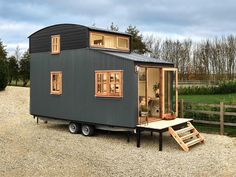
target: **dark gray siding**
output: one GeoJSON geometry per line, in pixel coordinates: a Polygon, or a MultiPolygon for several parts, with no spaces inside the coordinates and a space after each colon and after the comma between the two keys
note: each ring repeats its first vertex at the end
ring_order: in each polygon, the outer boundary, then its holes
{"type": "Polygon", "coordinates": [[[48,27],[45,28],[31,35],[29,38],[30,53],[45,52],[50,52],[51,50],[51,35],[55,35],[59,34],[61,39],[61,50],[66,50],[84,48],[88,47],[89,43],[88,42],[88,28],[83,26],[71,24],[62,24],[60,25],[56,25],[48,27]]]}
{"type": "Polygon", "coordinates": [[[38,115],[71,120],[75,120],[94,123],[114,126],[135,127],[137,120],[137,75],[134,71],[134,65],[133,61],[126,60],[98,52],[94,50],[86,49],[78,49],[76,50],[68,50],[62,51],[60,55],[52,55],[48,52],[40,53],[33,53],[31,61],[31,79],[30,112],[34,115],[38,115]],[[95,98],[95,70],[123,70],[123,98],[119,99],[111,98],[95,98]],[[63,75],[63,94],[60,96],[50,95],[50,71],[62,71],[63,75]]]}

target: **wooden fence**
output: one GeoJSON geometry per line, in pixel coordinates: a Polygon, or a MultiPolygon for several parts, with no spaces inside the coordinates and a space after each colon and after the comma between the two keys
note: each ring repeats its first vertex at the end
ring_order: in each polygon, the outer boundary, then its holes
{"type": "Polygon", "coordinates": [[[199,113],[211,115],[219,115],[219,122],[217,121],[202,120],[198,120],[194,119],[194,122],[199,123],[216,125],[220,125],[220,134],[223,135],[224,133],[224,126],[236,126],[236,123],[225,122],[224,120],[224,116],[236,116],[236,112],[226,112],[225,109],[227,108],[231,108],[236,109],[236,105],[226,105],[222,102],[219,104],[209,104],[203,103],[185,102],[182,98],[179,103],[180,107],[180,111],[179,113],[180,117],[184,117],[184,112],[197,113],[199,113]],[[213,108],[219,108],[219,111],[211,111],[203,110],[185,109],[184,106],[185,104],[192,106],[201,106],[213,108]]]}

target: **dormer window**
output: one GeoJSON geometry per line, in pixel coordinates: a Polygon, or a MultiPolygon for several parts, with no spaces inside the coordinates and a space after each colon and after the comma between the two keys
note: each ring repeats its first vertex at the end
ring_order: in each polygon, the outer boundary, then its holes
{"type": "Polygon", "coordinates": [[[92,45],[97,46],[104,46],[104,36],[96,34],[95,34],[91,37],[93,37],[92,40],[93,44],[92,42],[92,45]]]}
{"type": "Polygon", "coordinates": [[[54,54],[59,54],[60,52],[60,35],[52,35],[51,38],[51,53],[54,54]]]}
{"type": "Polygon", "coordinates": [[[129,51],[129,37],[118,35],[113,34],[109,34],[97,32],[90,32],[90,47],[97,48],[113,49],[118,50],[125,51],[129,51]]]}
{"type": "Polygon", "coordinates": [[[124,49],[128,49],[129,47],[129,42],[128,38],[120,37],[118,37],[118,48],[124,49]]]}

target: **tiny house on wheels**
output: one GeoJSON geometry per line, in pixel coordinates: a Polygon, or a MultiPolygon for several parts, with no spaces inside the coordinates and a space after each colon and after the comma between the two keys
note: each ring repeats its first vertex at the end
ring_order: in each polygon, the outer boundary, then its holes
{"type": "Polygon", "coordinates": [[[29,50],[31,55],[30,74],[31,87],[30,90],[30,113],[35,117],[69,121],[69,131],[76,134],[80,129],[82,134],[86,136],[92,135],[96,129],[104,129],[121,130],[129,132],[134,131],[137,136],[137,146],[140,147],[140,135],[142,131],[159,132],[159,148],[162,149],[162,132],[169,131],[184,150],[188,151],[189,146],[203,141],[203,138],[191,124],[191,119],[176,118],[178,114],[178,72],[173,63],[137,54],[131,52],[131,36],[125,33],[117,32],[74,24],[60,24],[47,27],[40,30],[29,36],[29,50]],[[186,128],[179,130],[175,128],[187,124],[186,128]]]}

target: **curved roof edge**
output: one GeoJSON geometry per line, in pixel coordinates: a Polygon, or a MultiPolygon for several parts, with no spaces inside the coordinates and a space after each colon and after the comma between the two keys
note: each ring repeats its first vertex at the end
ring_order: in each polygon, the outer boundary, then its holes
{"type": "Polygon", "coordinates": [[[78,26],[82,27],[87,28],[90,30],[103,32],[114,33],[125,35],[130,36],[130,34],[122,32],[109,30],[110,29],[100,28],[87,26],[78,24],[68,23],[63,23],[61,24],[57,24],[48,26],[38,30],[38,31],[35,32],[28,36],[28,38],[29,38],[39,32],[48,28],[52,28],[52,27],[65,25],[72,26],[76,26],[74,27],[78,26]]]}
{"type": "Polygon", "coordinates": [[[61,23],[63,24],[58,24],[52,25],[42,28],[28,36],[28,38],[37,33],[48,28],[52,28],[52,27],[64,25],[73,26],[81,26],[87,28],[86,26],[82,25],[75,24],[69,23],[61,23]]]}

